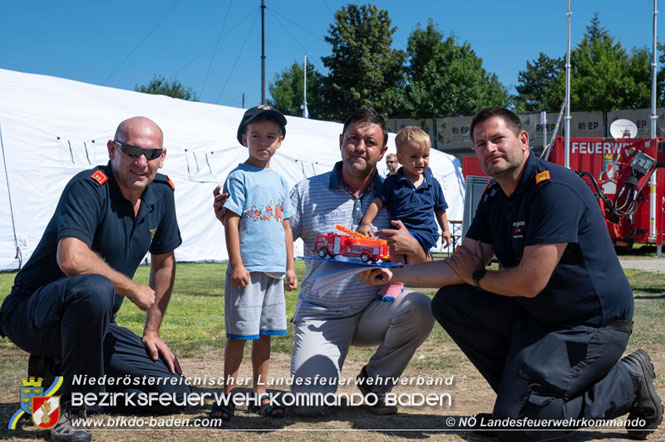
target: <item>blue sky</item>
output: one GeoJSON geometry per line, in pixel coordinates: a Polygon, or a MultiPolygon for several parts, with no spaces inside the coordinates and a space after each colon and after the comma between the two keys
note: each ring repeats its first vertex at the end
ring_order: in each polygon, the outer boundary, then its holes
{"type": "MultiPolygon", "coordinates": [[[[196,91],[202,101],[240,107],[243,91],[248,106],[260,103],[260,0],[132,0],[65,0],[60,2],[37,0],[5,1],[0,2],[0,68],[55,76],[123,89],[133,89],[134,85],[146,83],[156,74],[179,80],[196,91]]],[[[420,23],[425,25],[430,17],[444,35],[452,33],[461,41],[467,41],[482,59],[486,70],[496,73],[503,84],[509,87],[516,85],[518,72],[541,51],[551,56],[564,55],[566,47],[566,0],[498,0],[436,1],[411,0],[407,1],[376,1],[375,5],[388,10],[396,30],[393,47],[405,49],[409,33],[420,23]]],[[[348,2],[332,0],[266,0],[266,82],[295,61],[301,63],[305,53],[320,71],[325,71],[320,58],[330,54],[331,47],[323,39],[333,21],[333,13],[348,2]]],[[[651,46],[653,1],[645,0],[572,0],[572,47],[579,42],[594,13],[598,12],[603,26],[626,47],[651,46]]],[[[660,13],[659,40],[665,41],[665,24],[660,13]]]]}

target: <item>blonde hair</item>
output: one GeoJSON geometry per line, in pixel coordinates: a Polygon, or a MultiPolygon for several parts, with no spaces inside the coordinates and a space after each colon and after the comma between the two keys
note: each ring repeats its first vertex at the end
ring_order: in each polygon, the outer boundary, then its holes
{"type": "Polygon", "coordinates": [[[396,136],[395,140],[395,144],[399,153],[400,145],[410,144],[421,149],[431,148],[431,141],[429,135],[423,130],[415,126],[407,126],[400,130],[396,136]]]}

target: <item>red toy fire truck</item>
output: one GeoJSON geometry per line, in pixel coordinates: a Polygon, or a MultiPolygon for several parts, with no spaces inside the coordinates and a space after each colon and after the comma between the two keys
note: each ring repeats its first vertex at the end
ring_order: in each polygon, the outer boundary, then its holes
{"type": "Polygon", "coordinates": [[[385,260],[390,260],[389,249],[386,240],[368,237],[348,228],[336,224],[336,229],[346,233],[346,235],[331,233],[317,235],[313,251],[321,258],[340,256],[355,258],[359,258],[361,262],[365,263],[370,261],[385,260]]]}

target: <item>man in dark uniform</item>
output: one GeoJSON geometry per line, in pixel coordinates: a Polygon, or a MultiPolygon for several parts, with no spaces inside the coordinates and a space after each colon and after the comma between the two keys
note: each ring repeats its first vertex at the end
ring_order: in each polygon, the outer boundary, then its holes
{"type": "MultiPolygon", "coordinates": [[[[98,393],[106,391],[170,393],[181,401],[188,390],[176,358],[159,336],[159,330],[172,290],[175,273],[174,249],[180,245],[181,239],[176,217],[172,183],[166,176],[156,173],[163,164],[166,153],[161,129],[146,117],[135,117],[124,121],[118,126],[114,139],[107,142],[110,163],[77,174],[65,187],[54,214],[30,260],[17,274],[11,294],[3,302],[0,319],[0,330],[19,347],[33,355],[51,356],[61,360],[59,372],[63,377],[61,419],[52,430],[53,440],[90,440],[89,428],[72,425],[72,419],[85,415],[85,408],[71,405],[71,392],[98,393]],[[114,322],[114,317],[125,297],[147,313],[142,339],[114,322]],[[151,255],[150,286],[142,285],[131,281],[136,269],[148,251],[151,255]],[[121,384],[73,383],[74,376],[86,379],[106,377],[124,378],[121,384]]],[[[173,410],[161,403],[140,410],[154,412],[173,410]]],[[[118,402],[120,408],[132,404],[118,402]]]]}
{"type": "Polygon", "coordinates": [[[662,422],[663,406],[653,386],[654,370],[649,356],[642,349],[620,360],[632,329],[633,303],[632,292],[614,251],[598,204],[585,182],[570,170],[539,159],[529,151],[528,133],[522,130],[519,118],[507,109],[493,107],[479,112],[471,122],[471,132],[476,154],[485,173],[494,178],[485,191],[463,245],[443,265],[439,262],[389,271],[374,271],[363,276],[368,283],[375,283],[378,275],[382,274],[381,284],[389,279],[424,285],[443,285],[432,302],[433,314],[482,374],[498,395],[490,422],[510,427],[510,419],[523,419],[522,424],[537,426],[520,432],[498,432],[497,437],[508,440],[542,440],[560,437],[555,424],[535,421],[545,419],[567,419],[570,424],[558,425],[571,429],[584,424],[574,419],[609,419],[629,413],[628,431],[632,437],[643,439],[662,422]],[[499,270],[486,270],[485,266],[495,254],[501,265],[499,270]]]}

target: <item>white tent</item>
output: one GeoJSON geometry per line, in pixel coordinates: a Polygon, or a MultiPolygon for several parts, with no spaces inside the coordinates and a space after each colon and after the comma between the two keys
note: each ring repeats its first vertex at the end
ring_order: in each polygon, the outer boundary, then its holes
{"type": "MultiPolygon", "coordinates": [[[[217,261],[227,259],[223,231],[212,210],[212,189],[223,182],[230,170],[247,158],[246,149],[236,141],[236,128],[245,110],[104,87],[53,77],[0,70],[0,148],[3,162],[0,166],[0,270],[18,269],[17,247],[25,263],[36,246],[56,206],[60,193],[70,178],[77,172],[108,161],[106,141],[112,138],[118,122],[132,116],[143,115],[154,120],[164,130],[167,155],[162,173],[169,175],[176,187],[176,207],[183,243],[176,251],[177,261],[217,261]]],[[[271,162],[271,167],[287,179],[290,186],[307,177],[330,170],[340,158],[338,139],[342,126],[337,123],[288,117],[287,135],[281,148],[271,162]]],[[[464,181],[459,160],[437,151],[432,151],[430,166],[441,183],[449,206],[449,219],[463,219],[464,181]]],[[[391,136],[390,150],[395,151],[391,136]]]]}

